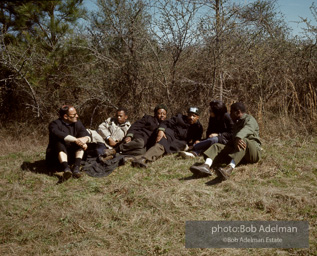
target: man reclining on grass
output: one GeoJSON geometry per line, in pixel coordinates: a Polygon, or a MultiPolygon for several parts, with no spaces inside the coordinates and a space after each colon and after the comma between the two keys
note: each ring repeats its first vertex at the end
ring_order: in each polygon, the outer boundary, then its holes
{"type": "MultiPolygon", "coordinates": [[[[116,114],[114,117],[110,117],[103,122],[99,125],[97,131],[95,130],[87,129],[87,130],[91,136],[91,143],[88,144],[88,154],[92,152],[98,155],[102,155],[105,149],[112,149],[118,147],[127,134],[127,132],[131,125],[128,119],[127,109],[123,107],[116,108],[116,114]]],[[[111,156],[109,159],[113,158],[111,156]]],[[[114,152],[114,150],[111,151],[114,152]]]]}
{"type": "Polygon", "coordinates": [[[201,139],[203,131],[203,128],[198,119],[200,113],[198,107],[190,107],[188,110],[188,116],[179,114],[163,122],[159,126],[155,145],[149,149],[148,149],[146,153],[137,159],[132,162],[132,166],[142,168],[147,168],[147,162],[152,162],[165,154],[169,154],[178,152],[185,149],[187,144],[192,144],[201,139]]]}
{"type": "Polygon", "coordinates": [[[223,180],[228,180],[234,168],[243,160],[247,163],[255,163],[259,161],[261,157],[261,142],[259,136],[259,127],[257,122],[253,116],[246,114],[246,109],[243,103],[238,102],[231,105],[230,116],[234,123],[232,139],[225,145],[217,143],[213,145],[203,153],[205,159],[205,163],[200,165],[196,164],[190,167],[190,171],[195,175],[200,176],[205,176],[212,175],[210,168],[213,164],[216,165],[225,163],[229,163],[225,168],[219,167],[215,168],[216,172],[223,180]]]}
{"type": "MultiPolygon", "coordinates": [[[[166,120],[167,113],[167,109],[166,105],[162,104],[158,104],[154,110],[154,116],[149,115],[145,115],[140,119],[133,123],[127,132],[126,136],[120,144],[112,149],[107,149],[104,151],[104,155],[106,158],[113,155],[117,153],[127,156],[139,156],[145,153],[147,149],[155,144],[157,129],[162,121],[166,120]]],[[[127,157],[126,159],[131,158],[127,157]]]]}

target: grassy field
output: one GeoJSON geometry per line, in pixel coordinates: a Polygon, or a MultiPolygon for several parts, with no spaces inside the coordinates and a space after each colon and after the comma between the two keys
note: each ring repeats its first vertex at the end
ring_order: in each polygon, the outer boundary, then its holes
{"type": "Polygon", "coordinates": [[[0,154],[0,198],[1,202],[0,217],[0,255],[317,255],[317,160],[316,156],[317,138],[308,136],[304,137],[272,139],[264,139],[264,158],[257,164],[237,167],[230,180],[220,183],[215,182],[215,177],[192,179],[188,168],[197,160],[183,160],[174,155],[164,157],[145,169],[136,169],[129,165],[121,166],[106,178],[93,178],[86,175],[80,180],[71,179],[58,185],[58,179],[45,173],[44,163],[46,138],[30,138],[27,144],[24,140],[2,136],[0,154]],[[310,229],[308,249],[185,249],[185,222],[189,220],[308,220],[310,229]],[[30,162],[30,166],[26,168],[24,162],[30,162]]]}

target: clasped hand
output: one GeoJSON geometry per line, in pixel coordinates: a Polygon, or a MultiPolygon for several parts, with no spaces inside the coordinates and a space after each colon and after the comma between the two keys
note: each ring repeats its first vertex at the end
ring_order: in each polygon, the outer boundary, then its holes
{"type": "Polygon", "coordinates": [[[163,137],[166,139],[168,138],[166,136],[163,130],[162,132],[161,129],[158,133],[156,140],[156,143],[160,141],[163,137]]]}
{"type": "Polygon", "coordinates": [[[241,150],[245,150],[246,148],[246,144],[242,139],[238,138],[236,138],[235,141],[235,146],[239,151],[241,150]]]}
{"type": "Polygon", "coordinates": [[[87,138],[83,137],[81,138],[77,138],[75,142],[78,146],[79,146],[84,150],[86,150],[88,147],[86,143],[87,142],[87,138]]]}

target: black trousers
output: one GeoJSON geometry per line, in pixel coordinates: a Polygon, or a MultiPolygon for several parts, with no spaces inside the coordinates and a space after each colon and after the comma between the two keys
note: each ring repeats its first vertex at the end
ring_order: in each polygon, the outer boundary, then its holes
{"type": "Polygon", "coordinates": [[[49,169],[58,169],[62,168],[62,167],[58,159],[58,156],[59,152],[63,152],[67,155],[68,159],[68,162],[71,166],[75,161],[76,156],[76,152],[82,148],[77,145],[78,144],[58,141],[46,149],[46,163],[49,169]]]}

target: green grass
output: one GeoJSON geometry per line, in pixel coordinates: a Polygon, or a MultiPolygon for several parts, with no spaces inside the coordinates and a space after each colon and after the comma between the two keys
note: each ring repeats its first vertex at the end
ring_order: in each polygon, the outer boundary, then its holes
{"type": "Polygon", "coordinates": [[[128,164],[120,167],[109,176],[104,178],[94,178],[86,176],[78,180],[72,179],[58,185],[58,179],[41,171],[41,165],[36,169],[28,168],[24,170],[20,167],[24,161],[33,163],[44,159],[45,146],[37,143],[33,146],[15,147],[3,149],[0,158],[1,169],[0,174],[0,254],[5,255],[222,255],[317,255],[316,233],[317,217],[317,163],[316,154],[317,138],[308,137],[285,140],[275,139],[264,141],[264,150],[263,159],[258,164],[238,166],[235,170],[231,179],[225,182],[212,184],[213,177],[198,179],[188,179],[191,175],[188,168],[197,161],[202,163],[203,159],[183,160],[174,155],[166,156],[149,165],[148,169],[135,169],[128,164]],[[306,249],[185,249],[185,222],[189,220],[308,220],[310,225],[310,248],[306,249]]]}

